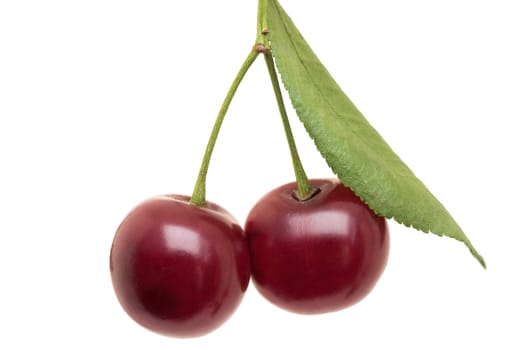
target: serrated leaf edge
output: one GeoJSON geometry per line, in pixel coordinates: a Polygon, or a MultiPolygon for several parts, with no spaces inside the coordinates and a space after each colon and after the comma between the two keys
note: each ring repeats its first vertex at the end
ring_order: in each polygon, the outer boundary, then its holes
{"type": "MultiPolygon", "coordinates": [[[[470,252],[478,261],[482,266],[482,267],[486,269],[486,263],[484,259],[477,251],[461,228],[456,224],[459,235],[455,233],[446,233],[432,230],[428,227],[416,227],[408,223],[401,219],[376,210],[374,205],[369,202],[358,193],[356,193],[363,202],[367,204],[377,215],[392,219],[401,224],[409,228],[412,228],[424,233],[431,233],[440,237],[449,237],[461,242],[468,248],[470,252]],[[461,234],[464,237],[460,237],[461,234]]],[[[290,98],[292,105],[299,115],[302,106],[298,105],[297,99],[292,98],[294,94],[290,92],[289,86],[286,73],[282,70],[279,57],[274,55],[275,61],[283,84],[290,98]]],[[[283,10],[281,6],[277,0],[269,0],[269,3],[273,3],[276,7],[281,17],[281,22],[288,32],[286,22],[282,20],[283,10]]],[[[342,176],[327,162],[328,165],[343,183],[350,188],[350,187],[345,180],[344,182],[342,176]]],[[[305,130],[313,141],[319,151],[319,143],[305,126],[305,130]]],[[[452,217],[440,201],[427,189],[430,194],[447,214],[452,217]]],[[[426,188],[422,182],[413,173],[408,166],[405,165],[407,168],[422,185],[426,188]]],[[[309,71],[307,66],[301,59],[301,64],[307,72],[309,71]]],[[[319,91],[319,95],[324,97],[318,86],[314,87],[319,91]]],[[[293,40],[287,31],[287,35],[293,44],[293,40]]],[[[321,61],[317,58],[328,74],[329,73],[324,66],[321,61]]],[[[300,56],[294,45],[294,49],[297,53],[299,58],[300,56]]],[[[325,155],[321,152],[321,154],[326,161],[325,155]]],[[[305,42],[307,40],[299,33],[305,42]]],[[[357,109],[354,104],[354,108],[360,113],[357,109]]],[[[332,78],[336,84],[335,79],[332,78]]],[[[399,160],[404,164],[400,158],[399,160]]],[[[272,32],[270,27],[270,33],[272,32]]],[[[343,93],[345,92],[341,89],[343,93]]]]}

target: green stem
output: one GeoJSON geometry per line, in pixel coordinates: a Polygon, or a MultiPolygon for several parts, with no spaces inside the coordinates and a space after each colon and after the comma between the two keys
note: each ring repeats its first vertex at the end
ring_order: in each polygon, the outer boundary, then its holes
{"type": "Polygon", "coordinates": [[[264,55],[266,63],[270,76],[273,88],[278,105],[285,132],[291,155],[296,179],[297,187],[295,194],[296,199],[303,201],[308,200],[318,192],[318,189],[313,187],[307,177],[303,167],[299,156],[285,107],[282,95],[276,70],[271,52],[264,55]]]}
{"type": "Polygon", "coordinates": [[[266,48],[268,43],[267,35],[268,33],[267,16],[268,0],[258,0],[257,26],[257,30],[256,43],[263,44],[266,48]]]}
{"type": "Polygon", "coordinates": [[[206,178],[212,153],[222,124],[227,111],[232,100],[243,78],[250,67],[260,53],[254,48],[245,60],[235,78],[227,94],[217,117],[209,139],[199,172],[192,196],[189,203],[193,205],[202,206],[205,204],[206,190],[206,178]]]}

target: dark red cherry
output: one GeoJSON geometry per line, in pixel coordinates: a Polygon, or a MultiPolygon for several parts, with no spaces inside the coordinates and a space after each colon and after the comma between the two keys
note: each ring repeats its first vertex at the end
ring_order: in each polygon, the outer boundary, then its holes
{"type": "Polygon", "coordinates": [[[249,255],[243,230],[231,215],[218,205],[208,202],[202,207],[189,205],[189,196],[165,195],[146,200],[129,213],[116,232],[110,254],[110,268],[114,289],[121,305],[131,318],[146,328],[163,335],[179,337],[191,337],[203,335],[214,330],[226,321],[239,305],[247,288],[250,277],[249,255]]]}
{"type": "Polygon", "coordinates": [[[389,251],[389,235],[386,220],[374,214],[351,190],[335,179],[311,180],[311,183],[321,190],[310,199],[302,202],[295,199],[293,193],[296,188],[296,183],[287,184],[268,193],[257,203],[248,215],[245,228],[252,262],[252,278],[256,287],[263,296],[276,305],[289,311],[306,314],[314,314],[336,311],[352,305],[363,299],[371,291],[385,268],[389,251]]]}

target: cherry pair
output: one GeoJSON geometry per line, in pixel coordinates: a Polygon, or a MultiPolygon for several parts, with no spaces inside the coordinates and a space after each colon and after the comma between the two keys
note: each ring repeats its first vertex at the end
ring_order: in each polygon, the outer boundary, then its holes
{"type": "Polygon", "coordinates": [[[114,289],[122,306],[132,319],[148,329],[168,336],[191,337],[203,335],[216,329],[230,317],[239,305],[248,286],[251,275],[256,287],[263,296],[279,307],[296,313],[315,314],[339,310],[354,304],[366,296],[377,282],[385,267],[389,250],[389,235],[386,220],[376,215],[351,190],[335,179],[311,180],[314,191],[309,198],[300,200],[295,194],[296,182],[284,185],[266,194],[253,208],[247,218],[244,230],[229,212],[208,200],[202,205],[190,204],[189,196],[173,195],[158,196],[145,201],[131,211],[118,228],[111,248],[110,267],[114,289]]]}

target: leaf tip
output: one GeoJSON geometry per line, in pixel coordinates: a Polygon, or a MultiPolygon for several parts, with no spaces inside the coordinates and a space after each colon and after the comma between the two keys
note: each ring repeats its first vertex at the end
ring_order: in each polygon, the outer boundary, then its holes
{"type": "Polygon", "coordinates": [[[465,243],[469,249],[471,253],[477,260],[483,268],[483,269],[487,270],[487,266],[485,261],[483,257],[476,251],[472,245],[465,243]]]}

